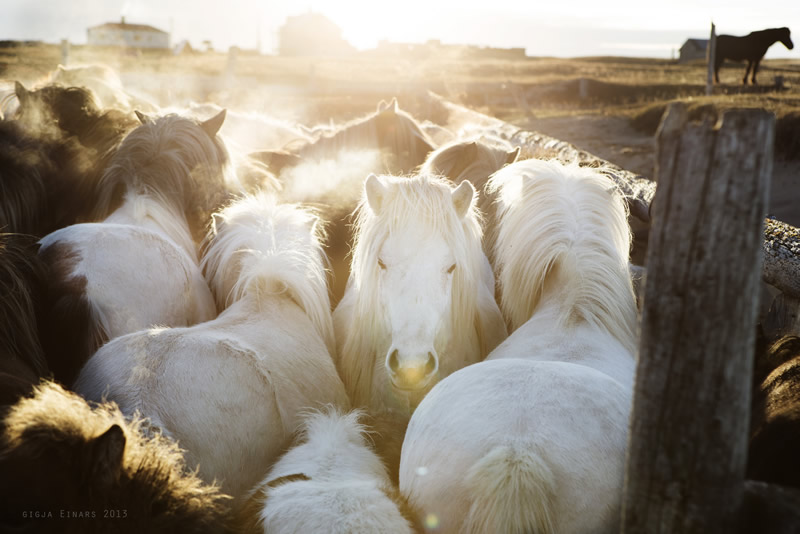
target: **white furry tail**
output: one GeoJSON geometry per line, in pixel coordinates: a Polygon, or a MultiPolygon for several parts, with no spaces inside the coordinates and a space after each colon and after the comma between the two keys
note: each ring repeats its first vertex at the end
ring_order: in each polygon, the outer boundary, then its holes
{"type": "Polygon", "coordinates": [[[549,534],[555,532],[551,503],[554,486],[554,476],[543,458],[532,448],[513,445],[503,445],[494,448],[470,468],[465,481],[473,500],[461,532],[473,534],[483,533],[490,534],[549,534]]]}

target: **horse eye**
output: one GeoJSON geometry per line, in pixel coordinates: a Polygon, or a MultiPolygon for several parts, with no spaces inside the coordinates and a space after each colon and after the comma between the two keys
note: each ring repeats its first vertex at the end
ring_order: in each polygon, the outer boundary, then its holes
{"type": "Polygon", "coordinates": [[[378,263],[379,267],[383,270],[386,270],[386,266],[381,259],[378,259],[378,263]]]}
{"type": "Polygon", "coordinates": [[[447,271],[448,274],[452,273],[455,269],[456,268],[456,264],[454,263],[447,271]]]}

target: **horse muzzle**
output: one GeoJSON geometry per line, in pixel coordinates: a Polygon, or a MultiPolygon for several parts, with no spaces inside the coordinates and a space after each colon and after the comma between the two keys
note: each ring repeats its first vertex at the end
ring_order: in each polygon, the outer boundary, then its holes
{"type": "Polygon", "coordinates": [[[401,391],[419,391],[429,385],[438,372],[439,363],[438,357],[433,349],[422,354],[411,357],[404,357],[397,348],[392,347],[389,351],[386,361],[386,368],[393,386],[401,391]]]}

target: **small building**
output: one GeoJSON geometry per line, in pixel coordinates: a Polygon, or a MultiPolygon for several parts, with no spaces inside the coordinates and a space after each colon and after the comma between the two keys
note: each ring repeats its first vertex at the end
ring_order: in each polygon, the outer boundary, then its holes
{"type": "Polygon", "coordinates": [[[709,39],[698,39],[690,38],[682,45],[679,51],[679,62],[683,63],[694,60],[706,60],[709,39]]]}
{"type": "Polygon", "coordinates": [[[87,32],[88,44],[96,46],[112,46],[136,48],[165,49],[170,49],[170,34],[148,25],[126,23],[123,16],[120,23],[108,23],[88,28],[87,32]]]}
{"type": "Polygon", "coordinates": [[[311,12],[305,14],[288,17],[285,23],[279,30],[279,54],[289,56],[338,56],[351,54],[355,51],[352,45],[342,38],[342,30],[333,22],[322,14],[311,12]]]}

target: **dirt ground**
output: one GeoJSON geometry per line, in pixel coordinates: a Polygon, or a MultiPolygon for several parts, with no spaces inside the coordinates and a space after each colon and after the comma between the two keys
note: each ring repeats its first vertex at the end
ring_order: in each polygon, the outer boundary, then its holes
{"type": "MultiPolygon", "coordinates": [[[[526,129],[533,130],[570,143],[599,157],[630,171],[652,178],[654,177],[654,140],[652,136],[644,135],[632,127],[628,118],[620,116],[588,115],[558,117],[534,118],[518,124],[526,129]]],[[[771,187],[769,214],[789,224],[800,227],[800,153],[797,158],[790,160],[779,158],[775,159],[771,187]]]]}

